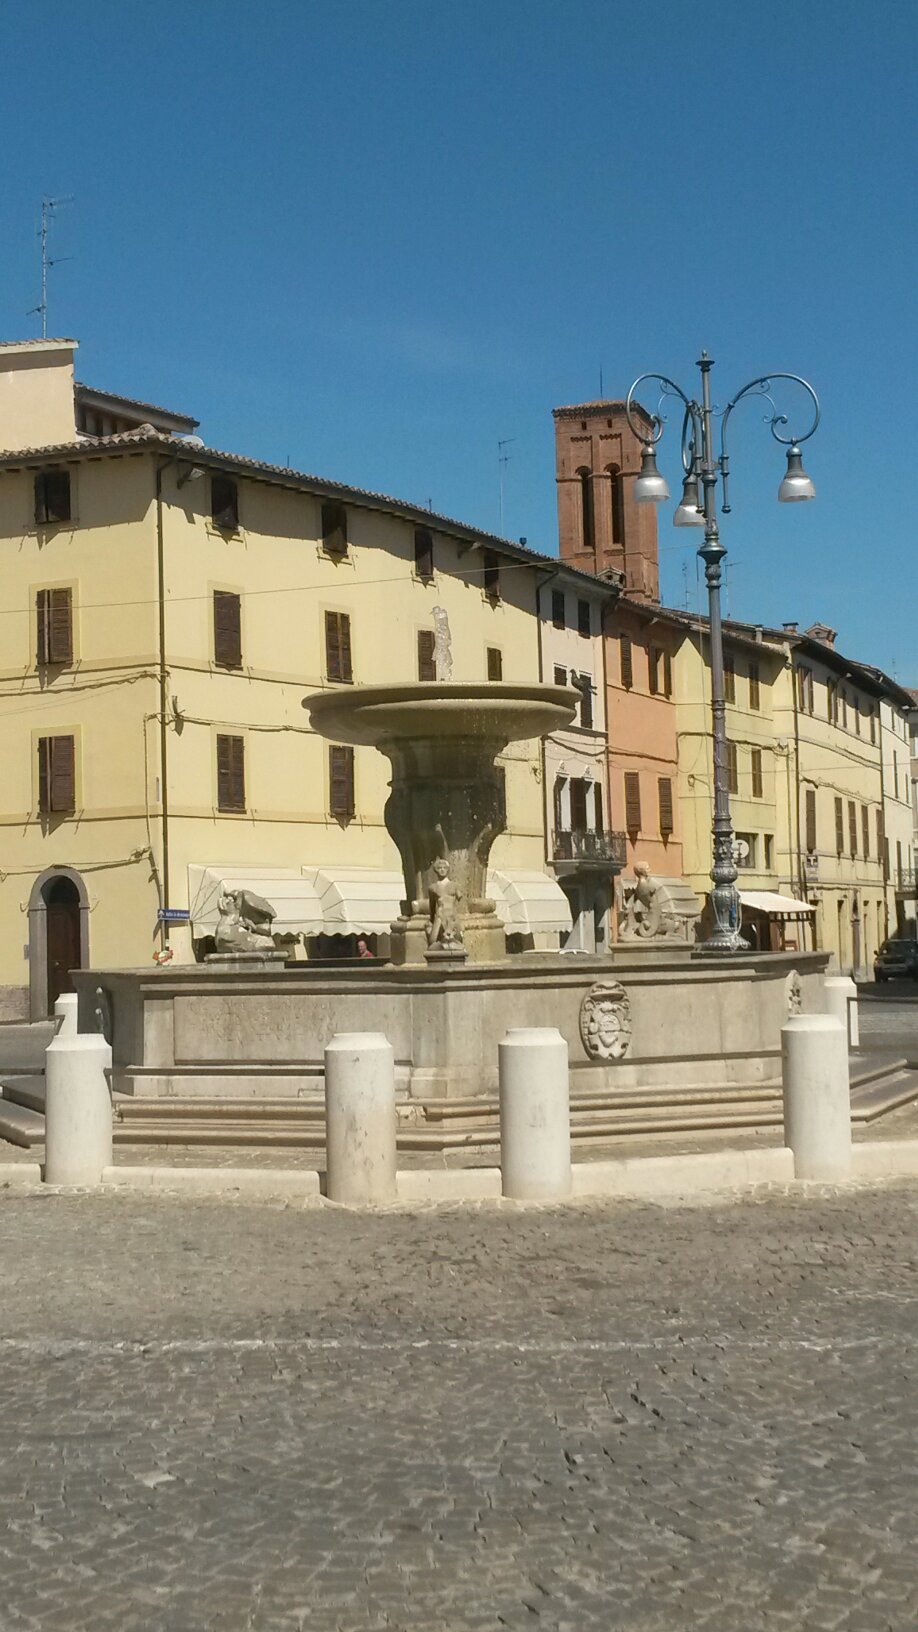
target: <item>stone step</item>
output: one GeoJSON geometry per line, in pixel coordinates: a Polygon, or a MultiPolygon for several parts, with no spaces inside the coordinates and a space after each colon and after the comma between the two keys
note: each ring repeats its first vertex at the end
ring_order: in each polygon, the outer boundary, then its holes
{"type": "Polygon", "coordinates": [[[45,1116],[34,1109],[7,1100],[4,1094],[0,1099],[0,1140],[25,1148],[44,1142],[45,1134],[45,1116]]]}
{"type": "Polygon", "coordinates": [[[918,1069],[901,1069],[865,1083],[852,1092],[852,1122],[857,1123],[868,1123],[918,1098],[918,1069]]]}
{"type": "Polygon", "coordinates": [[[45,1107],[45,1083],[43,1073],[35,1071],[17,1076],[3,1076],[2,1100],[17,1104],[37,1112],[43,1115],[45,1107]]]}

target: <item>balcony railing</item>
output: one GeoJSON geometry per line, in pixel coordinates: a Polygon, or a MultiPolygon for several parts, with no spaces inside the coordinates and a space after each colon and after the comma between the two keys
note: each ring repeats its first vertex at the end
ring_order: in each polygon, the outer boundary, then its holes
{"type": "Polygon", "coordinates": [[[552,836],[552,852],[554,861],[601,861],[623,867],[627,858],[627,837],[625,833],[605,830],[594,831],[577,829],[555,831],[552,836]]]}
{"type": "Polygon", "coordinates": [[[918,868],[900,868],[895,878],[895,888],[898,893],[905,894],[915,893],[918,888],[918,868]]]}

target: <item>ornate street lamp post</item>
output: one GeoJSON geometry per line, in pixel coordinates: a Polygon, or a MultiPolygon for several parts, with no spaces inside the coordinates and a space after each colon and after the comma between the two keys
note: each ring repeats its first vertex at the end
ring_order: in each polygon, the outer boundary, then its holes
{"type": "Polygon", "coordinates": [[[713,362],[704,351],[698,363],[701,376],[701,402],[691,397],[669,378],[655,373],[642,374],[628,392],[626,411],[631,429],[642,444],[641,470],[633,486],[636,501],[658,503],[670,497],[666,482],[657,470],[655,448],[663,433],[664,415],[652,415],[649,435],[646,420],[637,421],[631,411],[637,389],[648,379],[660,386],[659,406],[666,397],[677,397],[684,406],[682,435],[683,495],[673,519],[676,526],[704,526],[704,540],[698,552],[705,565],[709,602],[714,797],[713,816],[713,854],[711,903],[715,927],[701,949],[713,953],[745,951],[747,946],[740,933],[740,908],[727,775],[723,649],[720,595],[725,550],[718,535],[716,487],[722,481],[722,513],[729,513],[729,466],[726,435],[730,415],[740,401],[750,396],[764,398],[772,410],[764,416],[774,438],[787,449],[787,470],[777,494],[781,503],[814,498],[815,487],[803,468],[800,445],[815,432],[821,413],[814,389],[802,377],[784,372],[760,377],[746,384],[722,410],[711,404],[710,376],[713,362]],[[801,386],[812,402],[812,423],[801,435],[784,435],[789,416],[779,412],[771,394],[773,382],[783,380],[801,386]],[[720,453],[715,452],[715,421],[720,420],[720,453]]]}

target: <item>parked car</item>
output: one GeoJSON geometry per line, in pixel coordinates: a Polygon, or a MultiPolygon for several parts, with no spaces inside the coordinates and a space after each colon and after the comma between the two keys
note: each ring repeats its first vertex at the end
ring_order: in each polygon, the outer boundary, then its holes
{"type": "Polygon", "coordinates": [[[883,942],[878,951],[874,961],[874,974],[876,982],[882,982],[894,977],[910,978],[918,980],[918,940],[892,938],[883,942]]]}

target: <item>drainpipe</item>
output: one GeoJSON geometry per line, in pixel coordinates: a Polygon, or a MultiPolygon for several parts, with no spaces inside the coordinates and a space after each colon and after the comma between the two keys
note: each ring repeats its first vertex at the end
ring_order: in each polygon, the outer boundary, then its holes
{"type": "MultiPolygon", "coordinates": [[[[794,733],[794,763],[796,854],[798,892],[803,899],[806,895],[806,889],[800,832],[800,805],[801,789],[799,712],[797,678],[797,672],[793,663],[793,655],[791,649],[790,658],[791,686],[792,690],[794,733]]],[[[814,913],[813,930],[813,948],[815,951],[815,917],[814,913]]],[[[790,792],[790,771],[788,766],[788,795],[790,792]]],[[[792,835],[789,831],[789,847],[792,841],[792,835]]]]}
{"type": "MultiPolygon", "coordinates": [[[[537,646],[538,678],[540,685],[544,680],[543,641],[543,623],[541,611],[541,590],[558,576],[558,570],[553,570],[541,579],[537,577],[535,587],[535,611],[537,627],[537,646]]],[[[550,866],[552,859],[550,834],[545,740],[543,736],[540,740],[540,759],[543,794],[543,823],[545,862],[546,869],[550,866]]]]}
{"type": "Polygon", "coordinates": [[[878,739],[880,779],[880,803],[883,837],[879,859],[881,866],[883,882],[883,905],[884,939],[889,938],[889,870],[887,858],[889,848],[886,827],[884,760],[882,698],[877,699],[878,739]]]}
{"type": "MultiPolygon", "coordinates": [[[[613,829],[610,753],[610,721],[608,712],[609,702],[607,638],[607,616],[618,603],[618,596],[614,602],[601,604],[601,635],[603,702],[606,748],[604,756],[604,806],[611,835],[613,829]]],[[[608,943],[610,947],[618,941],[618,905],[619,897],[617,885],[621,870],[612,872],[608,943]]]]}
{"type": "MultiPolygon", "coordinates": [[[[157,575],[158,609],[158,660],[162,848],[162,906],[167,909],[170,905],[170,886],[167,724],[166,719],[168,684],[168,675],[166,654],[165,594],[164,535],[162,481],[165,470],[177,462],[177,456],[171,456],[157,463],[156,476],[157,575]]],[[[162,922],[163,949],[168,946],[169,926],[167,921],[162,922]]]]}

